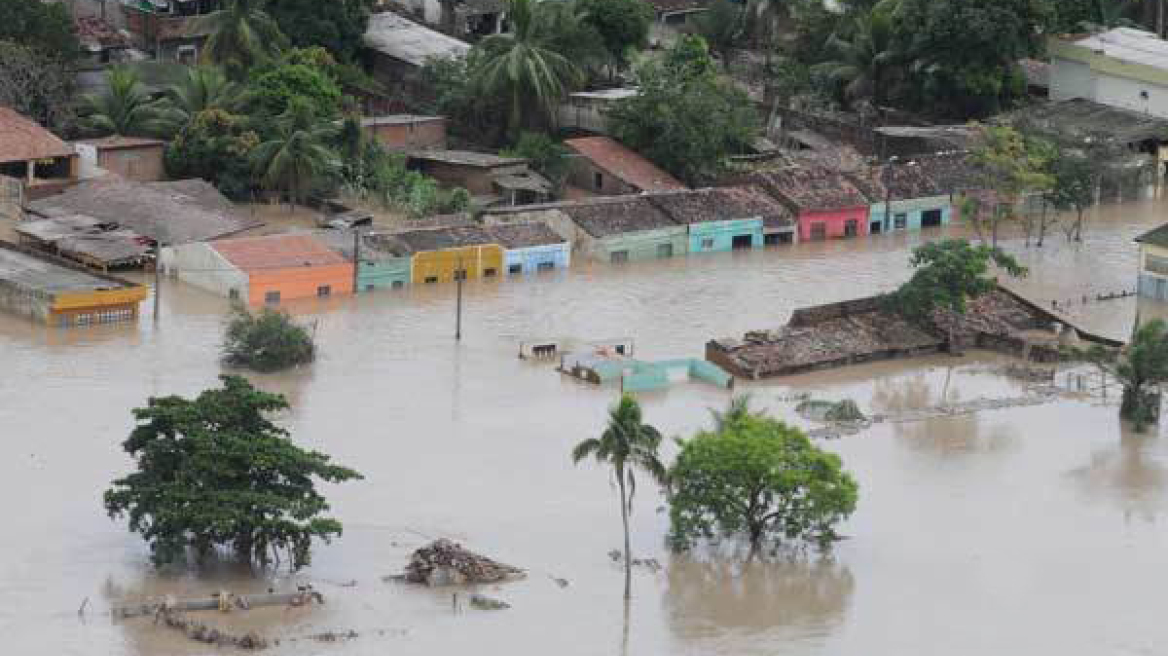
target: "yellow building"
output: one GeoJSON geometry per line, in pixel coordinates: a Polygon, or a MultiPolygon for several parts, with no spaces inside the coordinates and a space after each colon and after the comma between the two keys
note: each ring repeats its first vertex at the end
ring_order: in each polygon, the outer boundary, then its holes
{"type": "Polygon", "coordinates": [[[407,246],[411,254],[411,282],[415,284],[456,281],[456,274],[461,271],[464,279],[488,278],[499,276],[503,266],[503,250],[485,230],[477,226],[442,228],[411,231],[394,235],[407,246]]]}
{"type": "Polygon", "coordinates": [[[138,315],[138,305],[147,295],[147,288],[118,278],[93,272],[77,264],[0,241],[0,308],[36,319],[51,325],[66,327],[135,320],[138,315]]]}

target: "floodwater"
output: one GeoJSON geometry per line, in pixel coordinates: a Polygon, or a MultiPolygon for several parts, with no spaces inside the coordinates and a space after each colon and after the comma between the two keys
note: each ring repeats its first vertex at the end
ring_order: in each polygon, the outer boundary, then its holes
{"type": "MultiPolygon", "coordinates": [[[[251,379],[288,397],[293,406],[281,419],[299,442],[360,470],[366,480],[325,488],[345,535],[315,550],[313,566],[293,576],[283,571],[257,578],[228,563],[193,572],[153,570],[143,542],[103,514],[100,493],[131,465],[119,446],[132,425],[130,411],[151,395],[192,394],[216,383],[218,347],[227,301],[167,283],[157,326],[147,305],[138,324],[62,331],[0,316],[0,347],[6,376],[0,379],[0,497],[6,501],[0,549],[0,627],[5,653],[147,655],[224,653],[142,619],[114,623],[103,613],[115,601],[170,594],[180,597],[222,589],[246,592],[310,581],[328,598],[325,607],[258,610],[199,619],[281,640],[273,653],[343,655],[497,653],[521,655],[790,654],[1158,654],[1168,649],[1162,602],[1168,582],[1168,437],[1126,432],[1110,404],[1086,397],[922,421],[880,423],[859,434],[821,443],[840,454],[861,485],[860,504],[831,555],[780,553],[766,562],[670,555],[662,542],[668,524],[660,496],[643,485],[632,518],[634,555],[659,560],[661,571],[636,570],[631,608],[621,603],[622,571],[606,554],[621,544],[617,500],[604,469],[568,461],[571,445],[598,432],[617,391],[564,379],[549,367],[516,359],[519,341],[535,337],[632,337],[643,358],[700,356],[706,339],[784,323],[792,308],[889,289],[907,277],[906,252],[933,232],[619,266],[588,265],[522,281],[477,281],[467,285],[463,341],[453,342],[454,287],[432,286],[294,306],[292,310],[315,325],[321,356],[310,368],[251,379]],[[440,535],[530,571],[525,581],[484,590],[514,606],[501,612],[453,610],[450,591],[412,588],[381,579],[400,570],[412,549],[440,535]],[[359,636],[327,644],[307,638],[314,633],[353,630],[359,636]]],[[[890,413],[951,402],[1023,396],[1026,384],[1002,376],[1000,356],[973,353],[964,357],[892,362],[744,386],[757,404],[800,426],[794,395],[854,399],[867,411],[890,413]]],[[[1147,201],[1100,210],[1080,247],[1054,236],[1041,252],[1006,242],[1034,271],[1018,286],[1042,302],[1134,288],[1136,250],[1130,238],[1167,217],[1168,205],[1147,201]]],[[[686,436],[708,423],[707,407],[725,405],[729,393],[696,383],[642,396],[648,420],[670,435],[686,436]]],[[[1129,299],[1082,305],[1073,311],[1103,331],[1128,331],[1136,303],[1129,299]]]]}

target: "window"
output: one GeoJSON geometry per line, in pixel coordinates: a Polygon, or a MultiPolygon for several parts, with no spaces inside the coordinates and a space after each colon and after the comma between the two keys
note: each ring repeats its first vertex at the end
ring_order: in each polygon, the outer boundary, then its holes
{"type": "Polygon", "coordinates": [[[399,289],[403,287],[404,287],[404,282],[400,280],[395,280],[394,282],[393,280],[391,287],[394,289],[399,289]]]}
{"type": "Polygon", "coordinates": [[[317,297],[329,297],[331,294],[331,286],[327,285],[322,286],[317,286],[317,297]]]}
{"type": "Polygon", "coordinates": [[[264,302],[270,304],[278,304],[281,299],[281,293],[278,291],[269,291],[265,293],[264,302]]]}
{"type": "Polygon", "coordinates": [[[673,253],[673,248],[672,244],[659,244],[656,249],[657,257],[660,258],[665,258],[672,257],[673,253]]]}
{"type": "Polygon", "coordinates": [[[195,45],[181,45],[177,47],[176,58],[179,63],[186,65],[194,65],[197,61],[197,49],[195,45]]]}
{"type": "Polygon", "coordinates": [[[371,284],[367,284],[365,288],[365,291],[370,292],[375,290],[375,285],[371,284]]]}
{"type": "Polygon", "coordinates": [[[550,271],[555,269],[555,262],[540,262],[537,266],[537,271],[550,271]]]}
{"type": "Polygon", "coordinates": [[[700,247],[704,250],[712,249],[714,246],[714,238],[702,238],[700,247]]]}
{"type": "MultiPolygon", "coordinates": [[[[497,273],[497,269],[493,268],[484,269],[483,274],[484,277],[495,277],[497,273]]],[[[465,278],[465,271],[464,276],[465,278]]]]}
{"type": "Polygon", "coordinates": [[[518,274],[522,273],[522,264],[511,264],[508,268],[509,274],[518,274]]]}
{"type": "Polygon", "coordinates": [[[438,279],[436,276],[429,276],[424,279],[424,282],[428,284],[431,283],[437,283],[438,279]]]}
{"type": "Polygon", "coordinates": [[[621,250],[623,251],[615,251],[611,252],[610,257],[612,263],[624,263],[628,261],[628,251],[621,250]]]}
{"type": "Polygon", "coordinates": [[[240,298],[240,294],[239,289],[235,288],[229,289],[229,298],[233,300],[237,300],[240,298]]]}
{"type": "Polygon", "coordinates": [[[594,172],[593,176],[594,188],[596,190],[603,190],[603,175],[599,172],[594,172]]]}
{"type": "Polygon", "coordinates": [[[811,240],[822,240],[826,239],[826,223],[822,222],[815,222],[811,224],[810,237],[811,240]]]}
{"type": "Polygon", "coordinates": [[[895,213],[894,216],[894,229],[902,229],[906,228],[907,224],[907,213],[895,213]]]}
{"type": "Polygon", "coordinates": [[[453,279],[457,281],[460,280],[467,280],[467,272],[464,268],[455,270],[453,275],[453,279]]]}

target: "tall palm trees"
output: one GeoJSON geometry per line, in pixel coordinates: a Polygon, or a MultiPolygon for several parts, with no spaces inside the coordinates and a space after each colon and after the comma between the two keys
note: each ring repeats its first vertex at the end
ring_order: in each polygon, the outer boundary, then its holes
{"type": "Polygon", "coordinates": [[[222,65],[231,79],[240,80],[252,66],[279,51],[285,39],[274,21],[264,10],[265,0],[228,0],[226,8],[200,18],[200,26],[210,35],[203,50],[203,57],[210,63],[222,65]]]}
{"type": "Polygon", "coordinates": [[[540,30],[541,21],[537,20],[538,0],[508,0],[507,14],[512,26],[512,33],[492,35],[480,43],[481,59],[476,63],[480,91],[488,94],[506,97],[509,103],[508,129],[513,139],[517,137],[524,123],[524,109],[532,103],[546,114],[551,114],[568,87],[581,77],[578,67],[562,55],[547,47],[545,37],[540,30]]]}
{"type": "Polygon", "coordinates": [[[336,157],[327,144],[335,129],[331,123],[321,122],[315,117],[307,103],[294,99],[285,113],[278,117],[274,136],[253,149],[250,157],[253,168],[263,185],[270,190],[281,190],[287,193],[291,209],[294,203],[304,200],[314,185],[336,168],[336,157]]]}
{"type": "Polygon", "coordinates": [[[83,100],[81,127],[84,131],[96,135],[143,136],[160,135],[164,130],[164,106],[151,98],[139,83],[137,76],[132,70],[122,67],[113,67],[107,73],[108,89],[102,93],[86,95],[83,100]]]}
{"type": "Polygon", "coordinates": [[[599,438],[590,438],[579,443],[570,454],[574,463],[578,463],[590,456],[595,458],[597,462],[611,466],[619,488],[621,515],[624,533],[625,600],[631,597],[631,562],[629,524],[628,517],[636,487],[635,469],[642,469],[660,484],[665,484],[667,476],[665,467],[658,458],[657,452],[662,439],[660,432],[653,426],[643,423],[641,408],[634,398],[624,394],[618,404],[610,409],[607,427],[599,438]]]}
{"type": "Polygon", "coordinates": [[[851,25],[851,34],[846,38],[833,34],[825,45],[834,59],[815,66],[814,70],[843,85],[845,98],[850,102],[869,100],[879,105],[887,95],[886,83],[888,74],[896,56],[894,45],[892,20],[890,14],[879,6],[858,16],[851,25]]]}
{"type": "Polygon", "coordinates": [[[176,132],[186,126],[201,112],[210,109],[231,110],[239,99],[240,86],[228,79],[221,68],[210,66],[186,67],[183,77],[175,84],[169,87],[165,93],[167,104],[167,124],[176,132]]]}

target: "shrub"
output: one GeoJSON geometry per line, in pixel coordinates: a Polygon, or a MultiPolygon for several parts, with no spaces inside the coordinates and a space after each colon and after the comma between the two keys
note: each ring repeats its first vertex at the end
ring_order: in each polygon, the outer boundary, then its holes
{"type": "Polygon", "coordinates": [[[227,329],[224,344],[225,360],[230,364],[264,372],[270,372],[310,362],[315,358],[315,345],[312,337],[306,328],[293,322],[290,316],[285,312],[265,307],[256,315],[240,304],[233,308],[233,315],[227,329]]]}

